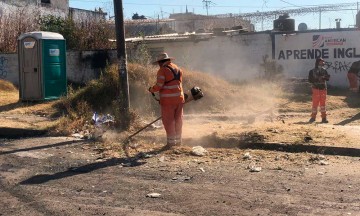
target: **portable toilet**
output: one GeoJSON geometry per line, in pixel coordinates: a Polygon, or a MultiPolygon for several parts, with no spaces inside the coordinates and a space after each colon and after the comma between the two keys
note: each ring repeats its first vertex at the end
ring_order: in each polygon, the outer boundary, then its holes
{"type": "Polygon", "coordinates": [[[19,76],[19,92],[20,100],[46,100],[57,99],[67,93],[66,59],[66,42],[64,38],[61,34],[50,32],[40,32],[33,32],[25,33],[19,36],[18,41],[19,76]]]}

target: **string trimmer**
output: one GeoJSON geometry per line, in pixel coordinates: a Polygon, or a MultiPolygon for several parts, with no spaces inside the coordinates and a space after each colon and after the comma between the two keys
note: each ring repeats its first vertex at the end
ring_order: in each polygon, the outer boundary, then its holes
{"type": "MultiPolygon", "coordinates": [[[[149,123],[145,126],[134,133],[126,138],[123,142],[123,150],[128,158],[129,156],[130,158],[128,150],[131,142],[131,139],[136,135],[156,122],[162,118],[161,116],[149,123]]],[[[201,99],[204,95],[200,87],[195,86],[190,90],[190,94],[191,96],[189,98],[188,94],[185,94],[185,104],[191,101],[196,100],[194,101],[201,99]]],[[[157,99],[154,93],[152,93],[153,96],[155,100],[159,101],[158,97],[157,99]]],[[[135,150],[137,149],[135,148],[134,148],[135,150]]]]}

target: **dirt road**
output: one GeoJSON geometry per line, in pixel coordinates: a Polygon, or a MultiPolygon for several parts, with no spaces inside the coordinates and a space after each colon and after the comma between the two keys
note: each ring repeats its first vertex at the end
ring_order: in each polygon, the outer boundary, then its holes
{"type": "Polygon", "coordinates": [[[5,139],[0,139],[0,215],[32,216],[45,215],[184,215],[188,216],[199,215],[292,215],[360,215],[360,149],[359,145],[360,121],[358,97],[349,97],[333,94],[328,96],[329,124],[321,124],[319,119],[314,123],[308,124],[310,104],[308,94],[274,98],[268,96],[249,100],[250,105],[240,100],[247,96],[256,94],[243,94],[232,106],[237,109],[223,111],[204,105],[204,112],[193,114],[186,109],[183,137],[184,147],[173,150],[161,151],[161,147],[165,144],[164,129],[157,125],[141,132],[129,143],[136,149],[129,149],[133,158],[128,158],[123,154],[114,150],[122,144],[118,134],[110,131],[103,134],[104,144],[68,137],[44,137],[42,129],[52,124],[51,113],[47,112],[46,104],[28,104],[18,103],[16,96],[10,102],[7,96],[1,97],[4,101],[0,103],[0,137],[5,139]],[[209,152],[204,156],[194,156],[191,148],[195,146],[202,146],[209,152]]]}
{"type": "MultiPolygon", "coordinates": [[[[277,129],[283,121],[278,121],[271,124],[273,131],[269,131],[269,123],[263,122],[255,123],[246,127],[240,123],[235,124],[230,121],[219,129],[218,122],[201,117],[203,127],[207,120],[211,135],[206,135],[204,129],[197,131],[199,118],[188,118],[184,139],[190,146],[168,151],[158,151],[155,155],[154,150],[161,149],[163,128],[146,131],[133,141],[143,153],[141,158],[129,160],[125,157],[104,157],[103,149],[92,142],[66,137],[43,137],[0,141],[0,215],[179,215],[360,215],[360,173],[358,169],[360,163],[358,149],[347,146],[336,148],[328,141],[320,146],[315,136],[313,143],[304,144],[302,148],[287,148],[284,142],[261,151],[270,144],[256,145],[247,143],[245,138],[253,139],[263,134],[270,140],[277,136],[269,137],[266,133],[278,135],[277,129]],[[207,148],[208,155],[200,157],[191,155],[191,146],[208,143],[212,148],[207,148]],[[222,133],[227,129],[232,128],[232,133],[222,133]],[[157,193],[157,198],[149,197],[151,193],[157,193]],[[250,133],[256,126],[258,134],[250,133]],[[155,134],[159,134],[159,140],[154,140],[155,134]],[[212,132],[212,128],[217,128],[217,133],[212,132]],[[239,128],[249,131],[244,134],[239,128]]],[[[315,129],[319,127],[327,128],[331,131],[338,130],[329,125],[306,125],[315,129]]],[[[298,131],[292,139],[297,139],[307,133],[298,131]]]]}

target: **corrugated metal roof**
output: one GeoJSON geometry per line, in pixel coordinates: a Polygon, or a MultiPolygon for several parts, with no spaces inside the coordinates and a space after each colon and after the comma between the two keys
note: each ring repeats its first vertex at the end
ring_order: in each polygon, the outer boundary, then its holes
{"type": "Polygon", "coordinates": [[[213,33],[186,33],[182,34],[175,33],[171,34],[157,35],[141,37],[127,38],[124,40],[127,42],[147,41],[152,41],[171,40],[175,40],[194,39],[200,39],[198,40],[204,39],[208,39],[212,37],[213,33]]]}

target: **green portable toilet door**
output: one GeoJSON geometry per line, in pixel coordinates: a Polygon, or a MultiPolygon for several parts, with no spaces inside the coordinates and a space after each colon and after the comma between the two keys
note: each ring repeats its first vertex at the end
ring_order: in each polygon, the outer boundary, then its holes
{"type": "Polygon", "coordinates": [[[44,91],[44,99],[56,99],[66,94],[66,61],[65,44],[65,40],[43,40],[43,57],[42,61],[44,81],[43,85],[44,91]]]}
{"type": "Polygon", "coordinates": [[[22,77],[21,81],[22,89],[22,93],[21,91],[22,98],[30,100],[37,100],[42,98],[41,79],[41,73],[39,69],[39,61],[38,56],[39,58],[38,42],[34,38],[28,37],[23,40],[22,43],[23,48],[21,53],[22,57],[21,65],[22,69],[22,77]]]}

